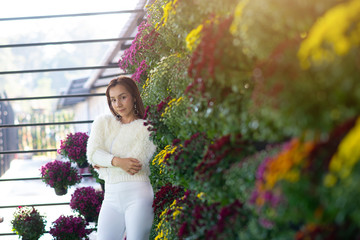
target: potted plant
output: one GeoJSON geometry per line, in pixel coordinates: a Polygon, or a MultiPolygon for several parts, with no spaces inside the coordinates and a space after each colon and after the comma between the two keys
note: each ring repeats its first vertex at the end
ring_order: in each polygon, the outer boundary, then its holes
{"type": "Polygon", "coordinates": [[[61,215],[58,219],[54,221],[52,226],[50,229],[50,233],[53,237],[56,240],[76,240],[89,239],[88,235],[93,231],[90,229],[86,229],[89,223],[85,221],[82,217],[68,216],[61,215]]]}
{"type": "Polygon", "coordinates": [[[76,212],[77,212],[85,218],[87,222],[97,222],[98,217],[103,199],[104,199],[104,195],[103,191],[97,191],[92,187],[91,186],[87,187],[77,188],[73,194],[71,196],[70,207],[76,212]]]}
{"type": "Polygon", "coordinates": [[[12,221],[11,222],[13,230],[17,235],[21,236],[23,240],[36,240],[40,238],[45,232],[45,228],[46,222],[45,217],[41,215],[40,214],[34,207],[20,207],[22,206],[18,207],[14,213],[14,217],[12,221]]]}
{"type": "Polygon", "coordinates": [[[57,195],[65,195],[69,186],[73,186],[81,181],[82,177],[78,172],[76,168],[72,167],[70,162],[64,162],[57,160],[48,163],[41,167],[41,171],[42,181],[54,189],[57,195]]]}
{"type": "Polygon", "coordinates": [[[73,162],[77,164],[79,168],[84,168],[88,166],[87,158],[86,156],[86,152],[87,142],[89,137],[86,133],[82,132],[78,132],[74,134],[70,133],[67,135],[65,140],[61,140],[61,144],[59,150],[58,148],[57,152],[64,157],[68,158],[71,162],[73,162]]]}

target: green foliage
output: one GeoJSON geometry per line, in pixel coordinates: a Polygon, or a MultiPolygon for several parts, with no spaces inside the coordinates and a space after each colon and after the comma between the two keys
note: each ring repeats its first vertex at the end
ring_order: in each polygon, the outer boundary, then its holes
{"type": "Polygon", "coordinates": [[[205,134],[197,134],[199,133],[193,135],[182,143],[179,143],[175,153],[168,155],[166,161],[165,174],[168,174],[173,177],[172,181],[177,185],[183,186],[187,189],[196,189],[197,183],[195,169],[198,166],[205,153],[203,148],[209,144],[209,140],[205,134]]]}
{"type": "Polygon", "coordinates": [[[157,105],[155,105],[147,106],[145,113],[145,117],[147,120],[146,125],[149,125],[148,130],[151,131],[150,137],[157,147],[158,146],[159,148],[163,148],[167,145],[171,144],[172,140],[175,138],[173,132],[163,123],[161,119],[162,115],[165,111],[167,105],[169,101],[169,97],[162,101],[157,105]]]}
{"type": "Polygon", "coordinates": [[[162,58],[153,69],[149,72],[149,77],[143,87],[141,95],[144,101],[144,105],[148,106],[157,104],[164,99],[169,96],[177,98],[182,96],[185,89],[190,82],[189,78],[186,75],[186,67],[188,64],[188,60],[177,53],[169,56],[162,58]]]}
{"type": "Polygon", "coordinates": [[[258,0],[246,1],[242,0],[245,4],[242,14],[236,21],[238,28],[236,34],[247,48],[247,52],[251,55],[255,55],[259,59],[266,60],[270,57],[271,53],[287,40],[299,38],[301,34],[306,33],[316,19],[324,13],[328,9],[334,5],[339,3],[339,1],[333,0],[322,2],[314,2],[310,0],[294,0],[290,1],[284,0],[273,0],[269,1],[263,0],[258,0]]]}
{"type": "Polygon", "coordinates": [[[154,191],[155,192],[156,192],[163,186],[170,182],[171,182],[171,177],[167,174],[164,173],[162,168],[157,164],[150,164],[150,169],[151,173],[150,177],[150,181],[153,187],[154,191]]]}
{"type": "MultiPolygon", "coordinates": [[[[224,175],[226,180],[225,184],[230,191],[229,195],[233,196],[238,199],[242,202],[249,202],[252,193],[255,186],[256,175],[256,171],[261,163],[265,158],[273,155],[279,151],[279,147],[276,145],[272,146],[268,144],[266,148],[258,151],[254,154],[246,157],[239,161],[235,163],[228,169],[224,175]]],[[[254,143],[255,147],[257,144],[261,149],[266,143],[261,142],[257,143],[254,143]]]]}
{"type": "Polygon", "coordinates": [[[355,0],[333,0],[322,2],[291,0],[237,0],[213,1],[191,0],[158,0],[148,8],[148,32],[156,33],[157,41],[152,50],[136,55],[138,62],[145,61],[148,67],[146,83],[142,84],[142,97],[147,109],[149,126],[152,131],[151,137],[158,146],[158,153],[152,163],[152,182],[157,190],[168,182],[202,194],[201,200],[188,194],[174,202],[166,202],[167,207],[156,220],[152,235],[158,239],[184,238],[211,239],[211,233],[216,232],[219,239],[306,239],[310,237],[321,239],[331,236],[342,238],[351,238],[359,228],[360,214],[356,205],[358,173],[358,154],[355,143],[360,141],[355,133],[347,138],[345,134],[355,125],[348,124],[359,116],[360,94],[357,84],[359,77],[359,19],[360,4],[355,0]],[[231,233],[225,234],[216,222],[220,209],[236,210],[234,202],[239,202],[247,213],[246,218],[233,218],[231,214],[224,216],[223,223],[231,233]],[[289,141],[283,148],[272,144],[289,141]],[[230,135],[233,141],[222,141],[230,135]],[[341,142],[349,143],[349,148],[342,146],[341,142]],[[193,205],[187,203],[186,198],[192,199],[193,205]],[[339,22],[339,28],[332,27],[339,22]],[[203,213],[196,216],[196,211],[203,213]]]}

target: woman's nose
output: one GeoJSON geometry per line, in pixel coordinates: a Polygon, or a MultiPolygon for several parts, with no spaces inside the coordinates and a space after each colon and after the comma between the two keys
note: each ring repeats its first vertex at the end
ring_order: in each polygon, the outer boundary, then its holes
{"type": "Polygon", "coordinates": [[[121,101],[117,101],[116,104],[117,106],[121,106],[122,104],[122,102],[121,101]]]}

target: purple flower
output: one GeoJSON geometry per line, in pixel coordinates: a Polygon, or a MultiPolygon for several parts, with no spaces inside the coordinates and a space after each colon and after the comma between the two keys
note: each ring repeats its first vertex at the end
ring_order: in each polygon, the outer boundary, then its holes
{"type": "Polygon", "coordinates": [[[265,181],[264,178],[264,174],[269,163],[270,162],[272,161],[272,158],[268,157],[264,159],[264,160],[259,166],[256,172],[256,177],[257,181],[263,182],[265,181]]]}
{"type": "Polygon", "coordinates": [[[152,27],[147,21],[143,21],[138,27],[137,31],[138,31],[136,35],[134,40],[132,42],[131,46],[127,49],[125,51],[118,63],[120,68],[125,71],[127,71],[131,66],[135,66],[140,67],[141,63],[142,63],[142,59],[138,60],[138,59],[142,52],[149,51],[153,50],[153,46],[159,34],[152,27]]]}
{"type": "Polygon", "coordinates": [[[61,215],[58,219],[54,221],[52,226],[50,229],[50,233],[54,238],[55,239],[65,239],[63,240],[72,239],[89,239],[88,236],[90,234],[92,230],[85,228],[89,225],[88,224],[83,218],[79,217],[69,216],[65,217],[64,215],[61,215]]]}
{"type": "Polygon", "coordinates": [[[42,181],[54,188],[65,187],[74,185],[81,182],[82,177],[78,172],[76,168],[71,167],[71,164],[68,162],[63,162],[58,160],[54,160],[54,161],[48,163],[41,167],[41,173],[42,181]]]}
{"type": "Polygon", "coordinates": [[[132,79],[134,79],[134,81],[140,82],[141,78],[145,73],[146,75],[146,70],[147,70],[149,66],[147,65],[145,60],[144,60],[139,64],[141,65],[137,68],[132,76],[132,79]]]}
{"type": "Polygon", "coordinates": [[[269,229],[273,227],[274,223],[269,220],[264,218],[260,218],[259,221],[260,224],[265,228],[269,229]]]}
{"type": "Polygon", "coordinates": [[[61,140],[60,148],[57,151],[59,154],[65,157],[69,158],[70,161],[80,164],[87,162],[86,153],[87,141],[89,136],[85,133],[80,132],[74,133],[76,134],[70,133],[68,134],[65,140],[61,140]]]}
{"type": "Polygon", "coordinates": [[[71,197],[70,206],[75,212],[77,212],[86,218],[92,218],[96,221],[98,217],[103,199],[105,194],[101,191],[97,191],[92,187],[83,187],[75,190],[71,197]]]}

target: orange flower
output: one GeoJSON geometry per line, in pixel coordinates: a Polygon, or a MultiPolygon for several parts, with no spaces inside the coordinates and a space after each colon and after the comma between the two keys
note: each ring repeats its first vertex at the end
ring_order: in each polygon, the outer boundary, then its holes
{"type": "Polygon", "coordinates": [[[273,188],[278,181],[285,180],[291,182],[296,182],[299,178],[300,173],[298,168],[305,164],[305,159],[306,157],[314,147],[314,143],[310,142],[302,143],[297,139],[294,139],[288,144],[282,152],[281,152],[269,162],[266,170],[264,174],[265,188],[269,190],[273,188]]]}

